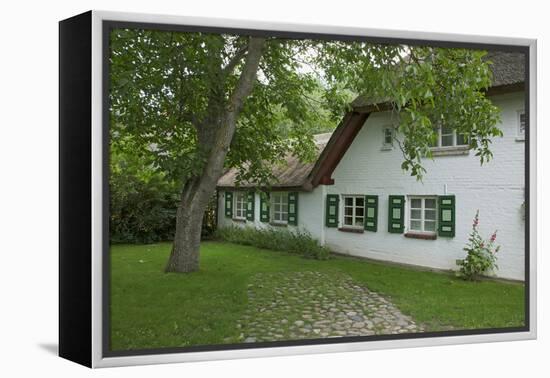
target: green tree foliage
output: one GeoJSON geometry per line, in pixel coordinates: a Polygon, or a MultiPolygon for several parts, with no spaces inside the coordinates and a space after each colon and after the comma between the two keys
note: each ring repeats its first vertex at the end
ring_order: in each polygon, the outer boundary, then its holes
{"type": "MultiPolygon", "coordinates": [[[[466,136],[482,163],[492,158],[490,148],[491,138],[501,135],[498,111],[483,94],[490,85],[489,61],[484,60],[485,51],[476,50],[393,45],[378,45],[353,42],[297,40],[273,38],[267,40],[254,90],[246,102],[233,138],[226,165],[241,168],[241,179],[265,183],[272,179],[269,167],[292,151],[305,160],[313,158],[312,134],[330,131],[350,108],[351,99],[358,93],[370,103],[388,103],[395,115],[396,136],[404,156],[403,169],[420,178],[425,171],[421,164],[424,156],[431,157],[430,148],[436,138],[434,127],[442,124],[449,125],[466,136]]],[[[240,72],[236,59],[245,55],[247,37],[200,33],[182,33],[133,29],[114,31],[111,37],[111,88],[113,132],[131,133],[139,138],[141,148],[157,147],[152,156],[156,165],[173,178],[183,180],[198,172],[204,159],[197,147],[197,133],[192,122],[207,118],[208,103],[213,95],[227,99],[234,87],[240,72]]]]}
{"type": "Polygon", "coordinates": [[[148,243],[171,240],[175,230],[176,210],[178,202],[178,189],[174,183],[166,178],[161,172],[157,172],[149,166],[141,164],[140,159],[135,155],[122,153],[115,148],[111,150],[110,189],[110,240],[114,243],[148,243]]]}
{"type": "MultiPolygon", "coordinates": [[[[209,119],[214,101],[227,101],[235,86],[240,73],[241,60],[246,52],[248,37],[197,33],[174,33],[140,30],[115,30],[111,37],[111,135],[116,144],[117,135],[132,134],[138,142],[129,147],[148,158],[171,178],[183,183],[189,178],[200,173],[206,157],[200,147],[196,124],[209,119]]],[[[314,146],[312,136],[315,125],[327,124],[324,114],[320,114],[319,81],[312,73],[299,73],[299,63],[293,59],[304,47],[302,42],[290,40],[272,39],[267,42],[253,92],[245,102],[226,162],[227,167],[237,166],[243,168],[241,178],[266,182],[270,180],[270,163],[281,161],[289,150],[305,160],[313,159],[314,146]],[[307,95],[317,90],[317,99],[307,95]]]]}
{"type": "MultiPolygon", "coordinates": [[[[150,243],[173,240],[176,224],[176,210],[179,200],[179,187],[162,173],[142,163],[136,155],[120,152],[115,148],[111,150],[110,189],[110,242],[115,243],[150,243]]],[[[205,213],[202,229],[202,238],[209,238],[213,235],[216,225],[216,198],[213,196],[205,213]]]]}

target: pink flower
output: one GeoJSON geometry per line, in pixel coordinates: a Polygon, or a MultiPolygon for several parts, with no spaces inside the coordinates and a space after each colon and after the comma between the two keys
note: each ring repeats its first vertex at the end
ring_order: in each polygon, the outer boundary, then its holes
{"type": "Polygon", "coordinates": [[[492,235],[490,239],[491,242],[494,242],[496,239],[496,235],[497,231],[495,231],[492,235]]]}
{"type": "Polygon", "coordinates": [[[478,226],[479,222],[479,209],[476,213],[476,214],[473,221],[473,227],[474,229],[478,226]]]}

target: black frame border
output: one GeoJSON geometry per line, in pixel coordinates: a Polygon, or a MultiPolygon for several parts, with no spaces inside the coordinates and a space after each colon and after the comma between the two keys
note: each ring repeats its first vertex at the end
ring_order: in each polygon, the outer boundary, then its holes
{"type": "Polygon", "coordinates": [[[92,248],[91,244],[92,212],[91,200],[92,196],[91,154],[92,150],[92,100],[91,96],[92,78],[92,12],[89,11],[59,22],[59,173],[59,286],[58,290],[59,298],[59,356],[86,366],[92,367],[92,270],[91,266],[92,248]]]}
{"type": "Polygon", "coordinates": [[[376,37],[312,32],[292,32],[280,30],[270,30],[157,23],[110,20],[102,20],[102,136],[103,170],[102,185],[103,189],[102,294],[102,358],[213,351],[236,350],[316,345],[324,345],[360,342],[415,339],[424,338],[478,335],[523,332],[530,332],[530,195],[530,80],[530,46],[494,43],[462,42],[412,38],[376,37]],[[322,339],[311,339],[235,344],[224,344],[114,351],[110,350],[110,262],[109,239],[109,83],[110,36],[112,29],[133,28],[179,32],[194,32],[235,34],[270,37],[351,41],[360,41],[385,44],[429,45],[439,47],[493,50],[523,53],[525,57],[524,104],[527,126],[525,136],[525,168],[524,172],[525,186],[525,225],[524,300],[525,318],[523,327],[494,328],[387,335],[359,336],[322,339]]]}

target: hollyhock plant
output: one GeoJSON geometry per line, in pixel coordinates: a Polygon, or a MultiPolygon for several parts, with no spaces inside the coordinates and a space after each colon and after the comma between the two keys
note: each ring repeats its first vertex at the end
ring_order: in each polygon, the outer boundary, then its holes
{"type": "Polygon", "coordinates": [[[472,231],[469,236],[468,243],[464,249],[467,255],[464,259],[457,260],[457,264],[460,268],[458,274],[466,280],[478,280],[480,276],[488,273],[498,267],[496,263],[498,250],[499,251],[501,246],[495,245],[497,235],[497,231],[495,230],[487,242],[480,236],[478,228],[479,224],[479,209],[474,218],[472,225],[472,231]]]}

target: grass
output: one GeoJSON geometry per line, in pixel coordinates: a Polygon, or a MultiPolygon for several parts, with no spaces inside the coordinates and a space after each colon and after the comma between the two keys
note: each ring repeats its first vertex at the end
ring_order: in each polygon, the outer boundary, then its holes
{"type": "Polygon", "coordinates": [[[190,274],[164,274],[163,270],[170,250],[170,244],[165,243],[149,245],[116,245],[111,247],[111,350],[123,350],[218,344],[235,340],[240,332],[235,326],[247,306],[246,288],[252,276],[258,273],[269,273],[303,271],[318,271],[329,275],[348,274],[356,281],[389,298],[405,313],[424,325],[428,331],[505,327],[516,327],[524,325],[524,284],[491,281],[467,282],[448,274],[423,271],[346,257],[335,257],[327,261],[307,259],[291,254],[220,242],[204,242],[201,247],[201,270],[190,274]]]}

